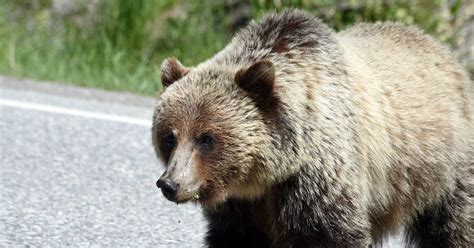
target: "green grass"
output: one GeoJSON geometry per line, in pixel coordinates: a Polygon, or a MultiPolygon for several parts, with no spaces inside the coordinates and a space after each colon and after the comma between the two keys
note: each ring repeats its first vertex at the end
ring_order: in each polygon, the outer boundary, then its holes
{"type": "Polygon", "coordinates": [[[4,17],[17,10],[15,5],[0,4],[0,38],[0,59],[0,74],[63,82],[84,86],[123,91],[129,91],[142,94],[152,94],[161,89],[159,70],[160,63],[165,57],[174,56],[182,59],[183,63],[192,64],[205,59],[224,46],[227,39],[222,37],[225,32],[203,26],[206,15],[211,15],[212,9],[197,14],[191,13],[191,18],[185,20],[167,19],[158,35],[154,29],[153,22],[171,6],[171,1],[135,1],[121,0],[119,1],[106,1],[99,26],[84,30],[66,20],[63,27],[55,29],[48,26],[47,21],[51,18],[47,10],[25,11],[18,14],[25,15],[33,15],[32,19],[21,18],[10,24],[4,17]]]}
{"type": "MultiPolygon", "coordinates": [[[[51,12],[51,0],[38,0],[39,6],[33,7],[30,0],[0,1],[0,74],[68,83],[84,86],[146,94],[153,94],[161,89],[159,70],[159,65],[164,58],[174,56],[178,58],[186,65],[194,65],[204,60],[225,46],[233,35],[228,26],[231,9],[225,5],[225,1],[173,0],[104,0],[96,23],[85,27],[76,17],[58,17],[51,12]]],[[[362,1],[349,1],[337,7],[330,0],[311,1],[307,0],[283,1],[259,0],[248,0],[252,7],[252,17],[257,18],[271,10],[281,10],[287,7],[303,8],[322,18],[333,27],[338,30],[358,21],[396,20],[419,25],[442,40],[450,41],[443,28],[447,21],[436,14],[443,0],[431,1],[399,1],[395,4],[388,4],[384,1],[378,0],[369,1],[364,5],[356,4],[362,1]]],[[[460,7],[461,0],[451,2],[451,14],[454,18],[460,7]]],[[[85,16],[85,6],[77,16],[85,16]]]]}

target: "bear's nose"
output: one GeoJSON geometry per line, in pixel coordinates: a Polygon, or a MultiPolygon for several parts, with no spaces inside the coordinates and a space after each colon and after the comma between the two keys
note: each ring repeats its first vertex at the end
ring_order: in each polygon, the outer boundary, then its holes
{"type": "Polygon", "coordinates": [[[162,192],[167,199],[171,201],[174,200],[179,188],[179,184],[177,184],[171,180],[166,178],[162,178],[164,179],[159,179],[156,184],[158,188],[161,188],[162,192]]]}

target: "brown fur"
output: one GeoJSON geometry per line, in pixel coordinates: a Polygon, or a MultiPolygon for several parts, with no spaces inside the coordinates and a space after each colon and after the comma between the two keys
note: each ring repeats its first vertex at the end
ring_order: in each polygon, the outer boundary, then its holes
{"type": "Polygon", "coordinates": [[[160,140],[165,132],[173,131],[179,139],[175,151],[190,145],[193,151],[183,168],[195,168],[196,174],[187,174],[194,186],[199,185],[200,201],[211,224],[207,241],[210,246],[267,245],[287,247],[313,246],[328,247],[360,247],[379,242],[387,234],[401,227],[405,227],[408,242],[423,247],[469,247],[473,245],[472,205],[474,152],[473,94],[472,83],[447,49],[415,28],[395,23],[360,24],[339,33],[334,33],[318,20],[300,11],[288,11],[278,15],[269,15],[259,23],[252,23],[238,34],[227,47],[210,59],[192,69],[185,68],[175,60],[166,60],[162,66],[166,89],[159,97],[153,121],[153,139],[156,150],[171,172],[174,168],[175,154],[160,149],[160,140]],[[213,140],[212,153],[200,152],[199,138],[204,134],[211,134],[213,140]]]}

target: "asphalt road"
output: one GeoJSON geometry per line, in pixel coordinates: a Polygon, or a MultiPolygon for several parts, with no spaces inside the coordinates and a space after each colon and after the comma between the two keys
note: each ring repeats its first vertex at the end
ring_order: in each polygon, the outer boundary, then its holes
{"type": "Polygon", "coordinates": [[[2,101],[0,116],[1,138],[1,158],[0,245],[62,246],[66,245],[83,246],[97,245],[106,246],[135,246],[190,247],[200,246],[205,230],[205,224],[199,207],[191,204],[178,206],[165,200],[154,184],[162,171],[152,150],[149,123],[151,119],[153,100],[145,98],[85,90],[46,84],[28,88],[30,82],[13,81],[7,78],[0,78],[0,97],[2,101]],[[113,119],[118,116],[129,119],[113,119]],[[90,113],[103,113],[97,116],[90,113]],[[43,105],[56,108],[50,109],[43,105]]]}
{"type": "MultiPolygon", "coordinates": [[[[1,167],[0,180],[0,246],[96,246],[123,246],[194,247],[202,246],[205,224],[199,206],[191,204],[177,205],[166,201],[154,184],[163,170],[156,158],[151,145],[150,125],[153,103],[151,98],[37,82],[0,77],[0,119],[1,167]]],[[[399,243],[392,240],[383,247],[398,247],[399,243]]]]}

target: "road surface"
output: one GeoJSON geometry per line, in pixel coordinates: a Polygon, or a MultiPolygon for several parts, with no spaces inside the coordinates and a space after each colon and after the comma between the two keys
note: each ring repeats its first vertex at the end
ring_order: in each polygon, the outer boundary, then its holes
{"type": "MultiPolygon", "coordinates": [[[[150,123],[154,99],[126,94],[113,93],[48,83],[43,83],[0,77],[0,133],[1,151],[0,246],[93,246],[111,246],[201,247],[206,227],[199,206],[192,204],[177,205],[165,200],[154,184],[163,170],[153,152],[150,135],[150,123]]],[[[386,247],[399,247],[398,243],[390,240],[391,246],[386,247]]]]}

